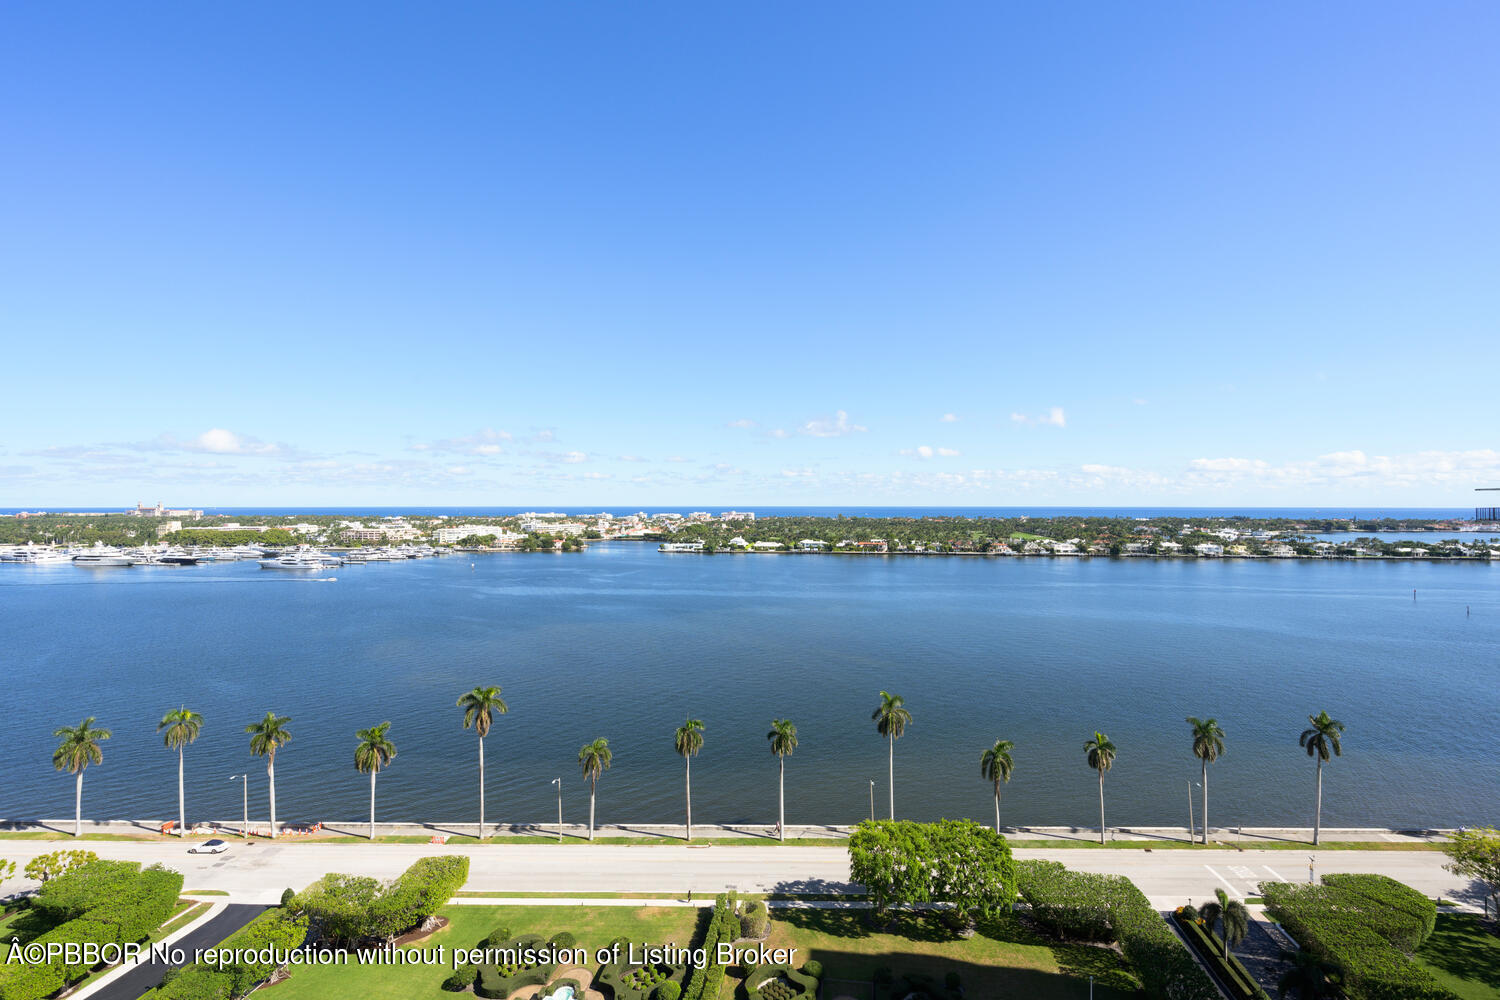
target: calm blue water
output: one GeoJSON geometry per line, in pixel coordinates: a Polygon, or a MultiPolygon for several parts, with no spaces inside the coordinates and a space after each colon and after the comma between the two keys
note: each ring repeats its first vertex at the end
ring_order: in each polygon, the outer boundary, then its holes
{"type": "Polygon", "coordinates": [[[1500,784],[1485,720],[1500,718],[1500,568],[1483,564],[1230,561],[920,559],[672,556],[625,543],[594,546],[579,556],[507,554],[343,568],[331,584],[261,570],[254,564],[112,571],[0,566],[0,639],[7,681],[0,688],[0,817],[71,816],[72,779],[51,769],[52,729],[91,714],[115,731],[102,766],[87,770],[84,811],[95,818],[163,817],[175,814],[175,759],[153,732],[162,713],[184,702],[206,716],[204,735],[188,752],[189,816],[239,816],[239,791],[227,776],[250,770],[252,801],[264,815],[264,764],[249,756],[243,727],[269,709],[291,716],[295,741],[278,757],[279,814],[290,819],[358,819],[366,809],[367,780],[352,768],[353,730],[389,719],[400,755],[378,783],[381,817],[456,821],[475,817],[475,738],[461,729],[454,699],[476,683],[500,683],[512,709],[488,739],[490,820],[547,820],[555,813],[550,779],[562,775],[569,819],[587,818],[576,748],[595,736],[609,737],[617,757],[598,789],[602,823],[680,820],[682,764],[672,751],[672,729],[690,715],[706,722],[706,747],[694,767],[695,817],[705,821],[775,821],[776,766],[763,737],[773,716],[796,720],[802,744],[788,763],[788,821],[851,822],[867,813],[869,778],[884,796],[886,750],[869,719],[882,687],[906,695],[915,722],[896,748],[898,814],[912,818],[992,815],[988,787],[977,773],[980,750],[998,736],[1015,740],[1017,771],[1002,803],[1005,816],[1023,823],[1096,823],[1096,786],[1081,745],[1097,727],[1120,747],[1106,786],[1111,823],[1185,823],[1185,781],[1198,775],[1183,717],[1214,714],[1228,733],[1228,753],[1212,770],[1211,820],[1248,825],[1311,823],[1313,764],[1295,744],[1308,714],[1324,708],[1347,724],[1346,755],[1326,768],[1325,824],[1452,825],[1490,820],[1500,784]]]}

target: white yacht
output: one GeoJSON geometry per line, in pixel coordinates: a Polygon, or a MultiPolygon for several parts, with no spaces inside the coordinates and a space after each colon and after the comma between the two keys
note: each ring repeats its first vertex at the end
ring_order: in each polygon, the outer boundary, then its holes
{"type": "Polygon", "coordinates": [[[336,557],[305,547],[299,547],[298,549],[284,554],[278,557],[261,559],[259,563],[262,569],[287,570],[319,570],[339,565],[343,562],[336,557]]]}
{"type": "Polygon", "coordinates": [[[93,547],[82,551],[75,555],[72,561],[75,566],[90,568],[127,567],[133,566],[136,560],[115,548],[103,546],[101,542],[93,547]]]}

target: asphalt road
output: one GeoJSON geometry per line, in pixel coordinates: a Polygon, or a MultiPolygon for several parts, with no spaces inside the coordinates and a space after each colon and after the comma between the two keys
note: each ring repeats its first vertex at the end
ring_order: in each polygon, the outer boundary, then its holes
{"type": "MultiPolygon", "coordinates": [[[[546,845],[275,844],[264,842],[234,845],[225,855],[189,855],[190,843],[90,841],[79,845],[107,858],[160,862],[185,874],[185,890],[222,890],[233,903],[276,904],[285,887],[299,889],[332,870],[391,879],[420,857],[436,854],[465,854],[473,858],[467,891],[492,892],[544,891],[577,894],[625,892],[717,892],[725,890],[826,892],[850,889],[847,852],[837,847],[546,845]]],[[[1051,849],[1016,851],[1016,856],[1053,859],[1078,870],[1121,874],[1129,877],[1162,908],[1210,898],[1218,887],[1238,898],[1254,894],[1261,880],[1306,881],[1309,853],[1285,850],[1218,850],[1051,849]]],[[[1444,871],[1445,854],[1430,851],[1315,851],[1315,872],[1374,872],[1387,874],[1431,896],[1469,901],[1469,883],[1444,871]]],[[[0,854],[23,868],[28,858],[66,846],[57,842],[0,840],[0,854]]],[[[17,878],[0,886],[0,895],[32,885],[17,878]]]]}
{"type": "MultiPolygon", "coordinates": [[[[183,949],[190,962],[195,950],[212,948],[267,908],[263,905],[247,904],[231,904],[220,913],[176,942],[174,947],[183,949]]],[[[135,1000],[148,990],[159,985],[169,966],[163,963],[149,962],[133,967],[90,994],[89,1000],[135,1000]]]]}

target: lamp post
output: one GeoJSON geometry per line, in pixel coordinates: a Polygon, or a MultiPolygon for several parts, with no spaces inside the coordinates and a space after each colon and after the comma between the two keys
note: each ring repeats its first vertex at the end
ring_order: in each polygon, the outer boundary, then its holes
{"type": "Polygon", "coordinates": [[[870,818],[872,822],[875,818],[874,811],[873,797],[874,787],[874,780],[870,779],[869,784],[870,806],[870,818]]]}
{"type": "Polygon", "coordinates": [[[563,838],[562,799],[561,782],[561,778],[554,778],[551,783],[557,787],[558,828],[557,838],[560,843],[563,838]]]}
{"type": "Polygon", "coordinates": [[[230,776],[228,780],[233,781],[241,781],[242,785],[242,839],[248,839],[248,773],[235,776],[230,776]]]}

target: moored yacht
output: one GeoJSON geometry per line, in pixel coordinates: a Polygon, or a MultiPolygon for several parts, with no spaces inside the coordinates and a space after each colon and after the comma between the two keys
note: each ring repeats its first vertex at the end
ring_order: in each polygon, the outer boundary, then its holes
{"type": "Polygon", "coordinates": [[[117,549],[104,546],[100,542],[96,545],[75,555],[72,561],[74,565],[87,568],[131,567],[136,560],[117,549]]]}
{"type": "Polygon", "coordinates": [[[261,559],[259,563],[262,569],[287,570],[319,570],[343,564],[338,558],[306,547],[299,548],[278,557],[261,559]]]}

